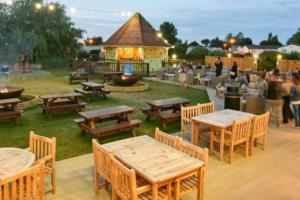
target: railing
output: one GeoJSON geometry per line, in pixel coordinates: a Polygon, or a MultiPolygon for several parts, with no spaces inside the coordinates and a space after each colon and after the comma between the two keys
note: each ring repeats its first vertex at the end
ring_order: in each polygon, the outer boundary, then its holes
{"type": "Polygon", "coordinates": [[[124,72],[124,65],[129,64],[133,65],[132,66],[132,73],[137,76],[142,77],[149,76],[149,63],[140,62],[124,61],[115,60],[111,61],[100,61],[96,62],[88,60],[77,60],[73,59],[71,60],[70,61],[70,70],[85,69],[85,71],[92,73],[100,74],[104,72],[124,72]]]}

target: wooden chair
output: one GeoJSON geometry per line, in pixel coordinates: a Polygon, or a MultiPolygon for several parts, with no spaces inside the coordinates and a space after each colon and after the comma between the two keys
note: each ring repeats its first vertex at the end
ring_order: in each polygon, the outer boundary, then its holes
{"type": "Polygon", "coordinates": [[[96,140],[97,139],[93,139],[92,142],[94,159],[95,169],[95,181],[95,191],[98,195],[100,187],[102,186],[99,182],[100,180],[100,176],[104,178],[105,182],[104,184],[106,188],[107,190],[109,184],[111,183],[111,156],[113,156],[112,153],[107,152],[96,140]]]}
{"type": "MultiPolygon", "coordinates": [[[[207,114],[215,111],[214,101],[209,103],[207,103],[199,104],[195,106],[182,107],[181,110],[181,136],[182,138],[185,133],[191,134],[192,128],[192,118],[203,114],[207,114]]],[[[210,135],[210,129],[208,126],[202,125],[199,128],[201,134],[204,135],[210,135]]]]}
{"type": "Polygon", "coordinates": [[[37,162],[45,161],[45,175],[47,176],[51,176],[51,182],[52,188],[51,190],[53,194],[56,192],[56,168],[55,164],[56,160],[56,139],[55,137],[49,138],[37,135],[32,131],[30,133],[29,146],[28,150],[34,154],[37,162]]]}
{"type": "MultiPolygon", "coordinates": [[[[230,147],[230,158],[229,162],[232,163],[233,157],[234,146],[245,143],[245,157],[248,157],[249,137],[250,137],[251,129],[251,118],[244,120],[239,120],[235,121],[232,127],[231,131],[226,130],[224,136],[224,145],[230,147]]],[[[213,129],[211,136],[210,143],[210,153],[211,155],[214,149],[214,143],[220,143],[221,141],[221,134],[213,129]]]]}
{"type": "Polygon", "coordinates": [[[44,162],[41,162],[13,176],[8,177],[3,179],[0,179],[0,200],[36,200],[44,200],[44,162]]]}
{"type": "MultiPolygon", "coordinates": [[[[152,189],[151,185],[143,183],[144,182],[138,183],[141,181],[137,181],[136,177],[136,173],[134,169],[129,169],[117,160],[113,158],[112,159],[111,171],[112,177],[112,190],[113,200],[121,199],[122,200],[151,200],[152,198],[152,189]]],[[[160,200],[168,199],[168,196],[165,189],[159,189],[158,195],[160,200]]]]}
{"type": "Polygon", "coordinates": [[[157,127],[155,130],[155,139],[162,143],[163,143],[174,148],[177,148],[178,142],[178,140],[179,138],[168,134],[163,132],[157,127]]]}
{"type": "Polygon", "coordinates": [[[174,199],[176,200],[180,199],[181,196],[186,193],[194,190],[198,190],[197,197],[202,200],[204,199],[204,193],[205,179],[208,160],[208,149],[206,148],[203,149],[192,144],[184,141],[181,138],[178,143],[178,150],[192,157],[200,160],[204,162],[205,163],[203,167],[201,168],[200,172],[193,172],[185,175],[175,180],[174,193],[174,199]],[[199,184],[201,184],[200,188],[202,189],[198,191],[199,185],[199,184]]]}
{"type": "Polygon", "coordinates": [[[257,138],[262,137],[263,137],[263,141],[261,145],[262,145],[263,150],[265,149],[266,145],[266,138],[268,133],[269,125],[269,120],[270,114],[269,112],[265,112],[267,113],[261,115],[255,116],[254,120],[250,137],[250,155],[252,155],[253,151],[253,147],[257,145],[257,138]]]}

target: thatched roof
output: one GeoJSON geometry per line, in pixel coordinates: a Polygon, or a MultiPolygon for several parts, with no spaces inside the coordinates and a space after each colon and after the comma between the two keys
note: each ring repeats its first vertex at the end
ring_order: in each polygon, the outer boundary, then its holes
{"type": "Polygon", "coordinates": [[[137,47],[142,46],[165,47],[169,47],[170,45],[165,43],[163,39],[158,37],[156,31],[146,19],[139,13],[135,13],[128,21],[109,38],[103,45],[106,46],[133,46],[137,47]]]}

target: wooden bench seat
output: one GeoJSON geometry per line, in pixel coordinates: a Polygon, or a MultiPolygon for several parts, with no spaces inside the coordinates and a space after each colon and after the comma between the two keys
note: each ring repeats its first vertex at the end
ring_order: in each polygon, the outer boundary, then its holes
{"type": "Polygon", "coordinates": [[[54,113],[59,112],[63,112],[73,110],[80,110],[80,111],[84,108],[85,108],[86,103],[82,103],[78,104],[74,104],[60,105],[53,105],[49,107],[47,107],[43,104],[41,104],[42,110],[43,108],[43,113],[48,115],[48,118],[51,119],[51,114],[54,113]]]}
{"type": "Polygon", "coordinates": [[[106,88],[103,88],[101,89],[103,93],[108,94],[112,93],[111,92],[110,90],[106,88]]]}
{"type": "Polygon", "coordinates": [[[161,113],[159,117],[162,125],[165,130],[166,127],[166,123],[176,121],[180,119],[180,113],[178,112],[174,112],[176,113],[161,113]]]}
{"type": "Polygon", "coordinates": [[[143,121],[137,120],[132,120],[129,122],[122,122],[118,124],[109,125],[104,127],[98,128],[93,129],[88,126],[84,123],[86,121],[82,118],[78,118],[80,119],[75,119],[74,122],[85,132],[89,133],[94,137],[98,138],[102,136],[110,135],[116,133],[128,130],[132,131],[131,132],[132,136],[135,136],[135,128],[138,128],[142,122],[143,121]]]}
{"type": "Polygon", "coordinates": [[[90,91],[84,90],[80,88],[76,88],[75,90],[74,88],[74,92],[79,93],[85,96],[93,96],[94,95],[93,91],[90,91]]]}
{"type": "Polygon", "coordinates": [[[88,82],[89,78],[89,77],[88,73],[70,73],[69,76],[69,82],[70,84],[74,82],[72,81],[84,81],[88,82]]]}
{"type": "Polygon", "coordinates": [[[23,110],[16,110],[14,111],[1,111],[0,114],[0,119],[16,119],[16,124],[18,124],[18,120],[17,118],[21,117],[21,115],[23,112],[23,110]]]}

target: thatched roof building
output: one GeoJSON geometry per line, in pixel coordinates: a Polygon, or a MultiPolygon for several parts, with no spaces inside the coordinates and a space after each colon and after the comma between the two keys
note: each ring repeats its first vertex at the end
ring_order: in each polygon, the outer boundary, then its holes
{"type": "Polygon", "coordinates": [[[105,54],[106,60],[121,60],[132,61],[147,62],[150,64],[150,68],[154,70],[162,66],[162,61],[167,61],[168,57],[168,49],[170,46],[164,39],[157,36],[157,32],[145,18],[139,13],[135,13],[132,17],[107,40],[103,45],[105,49],[105,54]]]}

